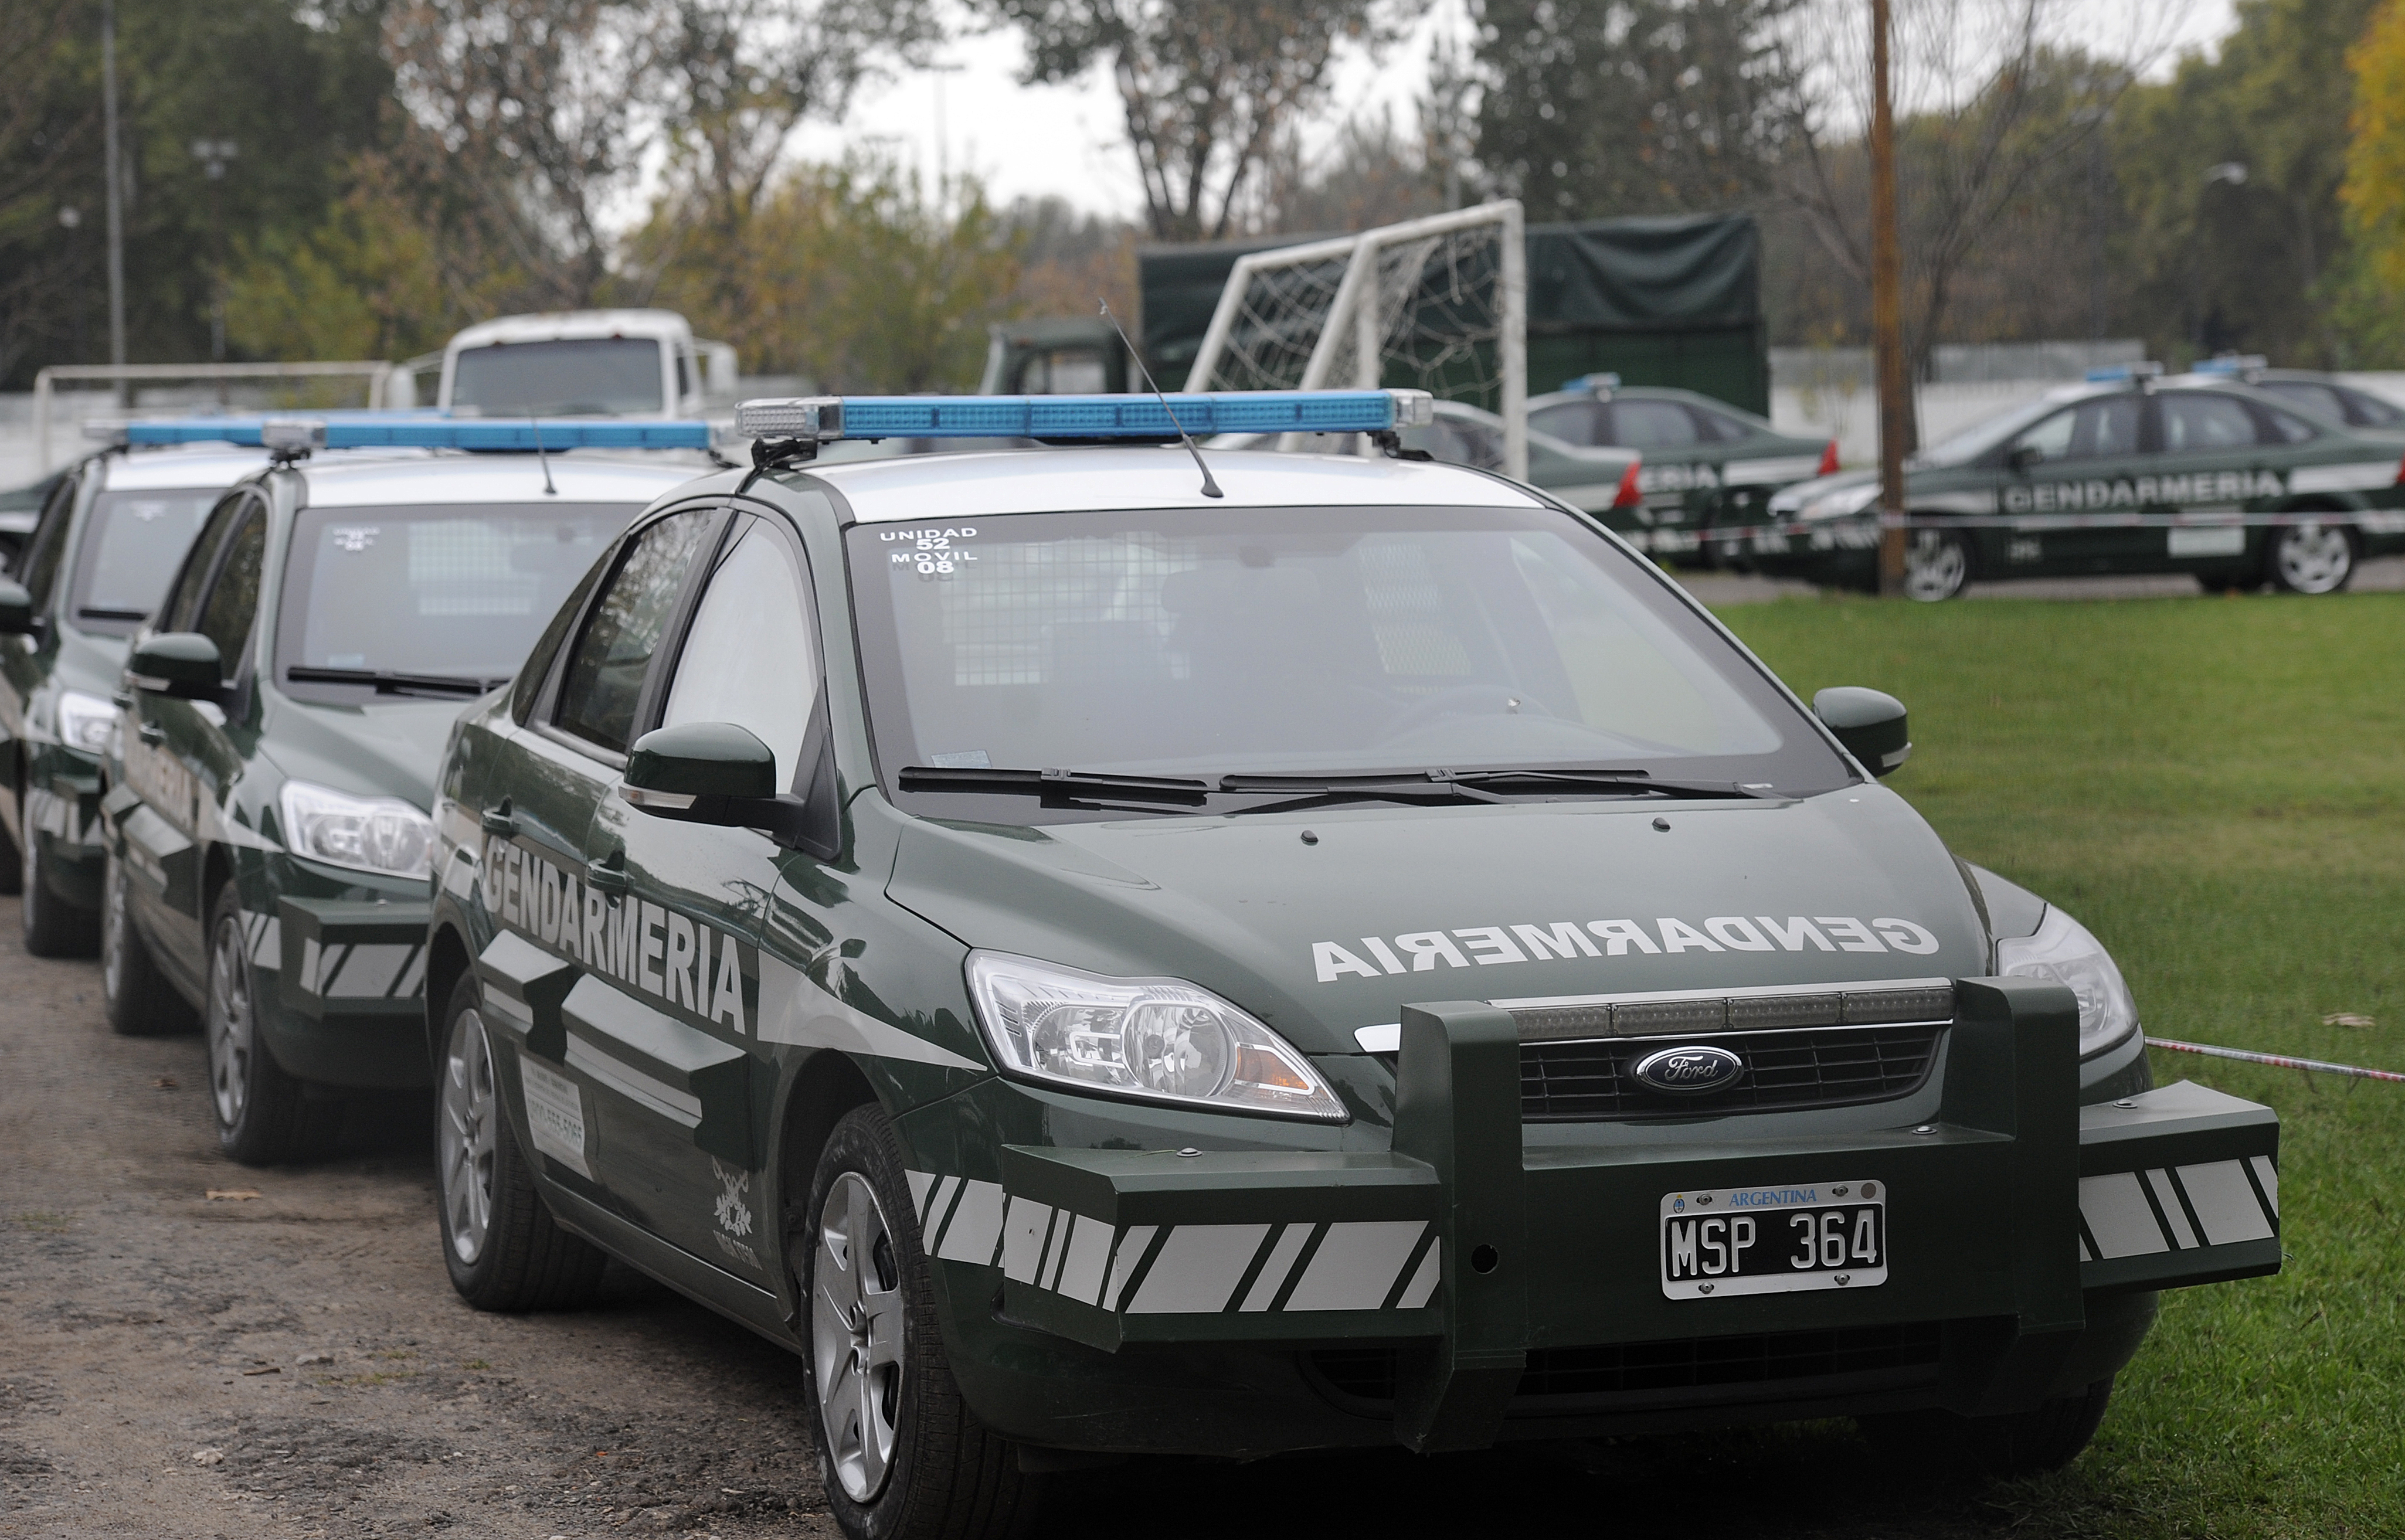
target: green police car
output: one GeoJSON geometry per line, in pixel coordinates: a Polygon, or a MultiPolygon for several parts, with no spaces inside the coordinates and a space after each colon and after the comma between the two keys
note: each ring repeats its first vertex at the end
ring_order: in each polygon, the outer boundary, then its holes
{"type": "Polygon", "coordinates": [[[84,458],[56,476],[14,578],[0,581],[0,881],[21,895],[22,937],[28,950],[37,956],[87,955],[97,941],[104,861],[98,811],[100,765],[117,714],[113,703],[129,637],[154,608],[209,509],[228,484],[264,465],[260,453],[204,444],[136,451],[113,450],[84,458]]]}
{"type": "MultiPolygon", "coordinates": [[[[2187,1084],[2152,1087],[2129,988],[2095,937],[2041,898],[1961,862],[1877,777],[1910,752],[1902,707],[1870,690],[1828,691],[1808,709],[1647,559],[1566,506],[1501,478],[1443,464],[1144,445],[814,463],[819,443],[891,435],[1159,439],[1172,427],[1156,401],[1127,397],[815,399],[744,405],[755,469],[695,481],[646,511],[560,610],[513,684],[466,711],[439,773],[426,1022],[440,1068],[441,1252],[457,1292],[488,1310],[572,1304],[620,1257],[797,1355],[835,1520],[853,1537],[1001,1534],[1028,1519],[1041,1475],[1147,1451],[1230,1458],[1399,1443],[1417,1451],[1812,1416],[1973,1434],[2020,1467],[2060,1463],[2085,1444],[2166,1288],[2277,1270],[2277,1122],[2269,1110],[2187,1084]]],[[[1170,398],[1188,431],[1367,430],[1392,443],[1427,398],[1367,391],[1170,398]]]]}
{"type": "Polygon", "coordinates": [[[709,441],[705,424],[541,424],[545,454],[527,453],[529,425],[357,414],[331,421],[197,420],[134,424],[135,440],[224,439],[266,446],[274,463],[216,497],[149,623],[132,641],[99,801],[106,861],[101,894],[103,993],[107,1017],[120,1031],[155,1031],[199,1010],[207,1043],[212,1113],[223,1152],[243,1163],[266,1164],[308,1153],[334,1130],[346,1095],[427,1085],[422,1021],[433,768],[461,706],[508,679],[564,596],[641,507],[710,463],[699,455],[613,457],[575,445],[709,441]],[[330,442],[363,452],[308,457],[330,442]]]}
{"type": "Polygon", "coordinates": [[[1769,421],[1693,391],[1670,387],[1624,386],[1618,374],[1598,373],[1569,380],[1559,392],[1531,398],[1527,405],[1529,427],[1578,447],[1617,447],[1642,454],[1641,506],[1627,535],[1638,547],[1677,565],[1714,565],[1743,560],[1747,535],[1768,520],[1768,500],[1780,488],[1838,470],[1836,441],[1782,434],[1769,421]]]}
{"type": "MultiPolygon", "coordinates": [[[[2291,399],[2229,379],[2199,374],[2164,380],[2148,365],[2050,391],[2040,399],[1974,426],[1922,452],[1906,464],[1907,595],[1930,602],[1957,596],[1970,581],[2117,573],[2189,573],[2208,593],[2263,587],[2313,595],[2343,589],[2364,557],[2405,551],[2405,433],[2349,426],[2300,409],[2291,399]]],[[[1852,588],[1875,585],[1879,532],[1877,474],[1863,470],[1807,482],[1772,499],[1773,525],[1752,536],[1753,562],[1764,573],[1852,588]]]]}

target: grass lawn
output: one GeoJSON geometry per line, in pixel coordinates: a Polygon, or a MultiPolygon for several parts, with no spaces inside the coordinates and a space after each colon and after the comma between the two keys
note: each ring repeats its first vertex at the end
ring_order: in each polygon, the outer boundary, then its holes
{"type": "MultiPolygon", "coordinates": [[[[1911,709],[1916,757],[1892,778],[1957,851],[2061,903],[2115,951],[2151,1034],[2405,1071],[2405,594],[2325,598],[2165,599],[2089,603],[1990,600],[1933,606],[1830,598],[1729,609],[1723,618],[1806,698],[1828,684],[1865,684],[1899,695],[1911,709]],[[2324,1025],[2335,1012],[2375,1016],[2372,1028],[2324,1025]]],[[[2065,1474],[1981,1494],[1970,1508],[1878,1526],[1883,1535],[2008,1525],[2018,1534],[2137,1536],[2398,1536],[2405,1524],[2405,1085],[2322,1078],[2156,1051],[2157,1083],[2187,1077],[2275,1107],[2281,1114],[2285,1271],[2278,1277],[2166,1294],[2160,1325],[2123,1377],[2098,1442],[2065,1474]]]]}

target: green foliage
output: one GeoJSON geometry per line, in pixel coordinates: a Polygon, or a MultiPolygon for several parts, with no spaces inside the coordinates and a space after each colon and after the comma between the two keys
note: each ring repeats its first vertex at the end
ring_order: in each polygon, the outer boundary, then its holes
{"type": "MultiPolygon", "coordinates": [[[[2405,1070],[2405,954],[2397,938],[2405,902],[2405,782],[2396,773],[2405,700],[2376,663],[2405,646],[2405,595],[2367,594],[2318,599],[2245,598],[2074,604],[2001,600],[1931,607],[1808,600],[1729,610],[1723,618],[1804,695],[1828,684],[1865,684],[1895,693],[1912,708],[1916,757],[1891,780],[1958,851],[2060,903],[2114,948],[2152,1033],[2405,1070]],[[2338,1012],[2375,1017],[2372,1029],[2324,1022],[2338,1012]]],[[[2405,1164],[2405,1090],[2157,1053],[2158,1081],[2188,1078],[2276,1106],[2281,1114],[2285,1268],[2280,1277],[2167,1294],[2161,1323],[2122,1379],[2096,1448],[2069,1471],[1879,1527],[1879,1534],[2018,1533],[2234,1539],[2405,1533],[2405,1348],[2395,1288],[2405,1256],[2394,1210],[2405,1164]]]]}

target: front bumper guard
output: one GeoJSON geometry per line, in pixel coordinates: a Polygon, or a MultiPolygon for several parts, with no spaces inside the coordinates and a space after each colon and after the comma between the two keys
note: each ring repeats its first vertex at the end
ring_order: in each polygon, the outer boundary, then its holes
{"type": "Polygon", "coordinates": [[[296,1015],[318,1022],[401,1017],[422,1020],[430,901],[406,898],[370,903],[283,896],[279,899],[271,939],[262,921],[252,926],[253,953],[265,953],[272,945],[279,972],[278,995],[282,1004],[296,1015]]]}
{"type": "Polygon", "coordinates": [[[1939,1122],[1901,1128],[1760,1143],[1716,1142],[1704,1125],[1688,1143],[1584,1148],[1523,1147],[1518,1030],[1510,1014],[1482,1002],[1417,1005],[1404,1010],[1391,1152],[1203,1154],[1006,1145],[1000,1184],[911,1173],[929,1255],[1002,1267],[1005,1316],[1107,1351],[1140,1343],[1397,1342],[1396,1436],[1417,1450],[1490,1444],[1533,1348],[1765,1330],[1981,1318],[1993,1325],[1975,1368],[1951,1371],[1943,1400],[1964,1413],[2018,1410],[2042,1398],[2085,1327],[2087,1295],[2193,1285],[2278,1271],[2277,1116],[2269,1109],[2184,1082],[2098,1107],[2077,1107],[2076,1002],[2062,987],[2002,978],[1960,981],[1939,1122]],[[1879,1289],[1669,1301],[1659,1290],[1657,1205],[1662,1193],[1784,1181],[1884,1179],[1896,1232],[1916,1249],[1879,1289]]]}

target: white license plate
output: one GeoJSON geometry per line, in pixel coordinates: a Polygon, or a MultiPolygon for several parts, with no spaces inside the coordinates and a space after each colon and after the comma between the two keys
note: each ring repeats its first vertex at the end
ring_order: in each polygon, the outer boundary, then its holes
{"type": "Polygon", "coordinates": [[[1884,1283],[1888,1277],[1887,1184],[1875,1182],[1776,1184],[1666,1194],[1661,1200],[1661,1279],[1666,1297],[1684,1299],[1828,1289],[1863,1289],[1884,1283]]]}
{"type": "Polygon", "coordinates": [[[2242,526],[2209,526],[2205,527],[2173,527],[2168,532],[2168,554],[2173,558],[2191,557],[2231,556],[2243,554],[2245,548],[2245,529],[2242,526]]]}

